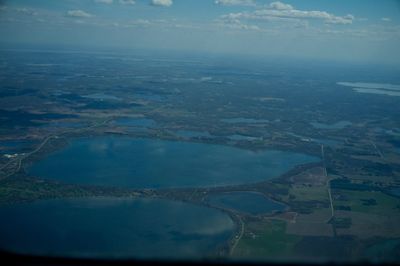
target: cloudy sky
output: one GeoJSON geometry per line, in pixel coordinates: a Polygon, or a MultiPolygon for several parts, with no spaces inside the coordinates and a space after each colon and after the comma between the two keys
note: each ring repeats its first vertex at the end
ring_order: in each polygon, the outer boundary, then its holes
{"type": "Polygon", "coordinates": [[[400,64],[400,1],[391,0],[295,0],[274,1],[262,0],[33,0],[0,0],[0,44],[4,46],[17,45],[39,45],[71,47],[153,49],[206,52],[250,55],[301,57],[355,61],[400,64]]]}

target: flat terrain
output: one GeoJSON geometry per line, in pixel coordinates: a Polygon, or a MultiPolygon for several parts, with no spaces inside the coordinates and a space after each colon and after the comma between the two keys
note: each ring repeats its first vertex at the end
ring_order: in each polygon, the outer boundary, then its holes
{"type": "Polygon", "coordinates": [[[400,97],[358,92],[337,82],[361,82],[400,83],[398,70],[359,65],[345,66],[333,64],[310,65],[306,62],[280,63],[267,60],[219,59],[208,56],[195,56],[190,60],[171,58],[167,55],[139,60],[140,54],[128,54],[106,57],[88,53],[57,53],[38,51],[0,51],[0,204],[6,205],[43,199],[105,196],[112,197],[156,197],[193,203],[217,209],[228,214],[236,224],[235,232],[227,243],[214,252],[217,256],[261,260],[356,260],[364,258],[398,262],[400,251],[400,97]],[[312,156],[319,159],[313,162],[297,165],[282,174],[256,182],[234,185],[149,189],[75,183],[31,175],[27,169],[39,161],[66,148],[76,139],[110,136],[221,145],[255,153],[267,150],[279,150],[312,156]],[[210,204],[207,197],[234,191],[254,191],[285,205],[286,209],[268,213],[254,214],[210,204]]]}

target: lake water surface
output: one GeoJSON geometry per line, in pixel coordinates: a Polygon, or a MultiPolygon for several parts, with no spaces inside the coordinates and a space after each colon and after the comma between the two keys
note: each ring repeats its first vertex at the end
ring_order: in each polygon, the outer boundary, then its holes
{"type": "Polygon", "coordinates": [[[210,133],[206,131],[202,131],[186,130],[178,130],[174,133],[177,135],[181,137],[188,138],[195,138],[204,137],[211,138],[213,137],[210,133]]]}
{"type": "Polygon", "coordinates": [[[222,122],[227,123],[235,124],[236,123],[251,124],[268,123],[271,121],[264,119],[243,118],[239,117],[240,118],[233,118],[221,119],[222,122]]]}
{"type": "Polygon", "coordinates": [[[117,101],[121,100],[121,99],[113,95],[106,94],[102,92],[100,93],[96,93],[82,96],[83,98],[87,98],[97,100],[113,100],[117,101]]]}
{"type": "Polygon", "coordinates": [[[27,169],[29,174],[70,183],[119,186],[138,188],[195,187],[252,183],[269,179],[276,177],[286,172],[295,166],[301,164],[319,161],[319,158],[297,153],[273,150],[268,150],[255,152],[228,146],[176,141],[168,141],[152,139],[139,139],[117,136],[108,136],[104,137],[84,138],[75,139],[66,147],[61,150],[51,154],[42,160],[35,163],[27,169]]]}
{"type": "Polygon", "coordinates": [[[119,118],[113,121],[113,125],[114,124],[117,126],[136,127],[150,127],[155,125],[155,121],[151,119],[145,118],[136,118],[122,117],[124,118],[119,118]]]}
{"type": "Polygon", "coordinates": [[[32,146],[36,144],[36,141],[30,140],[1,140],[0,143],[0,154],[9,153],[18,153],[27,151],[32,148],[32,146]]]}
{"type": "Polygon", "coordinates": [[[365,93],[382,95],[393,96],[400,96],[400,85],[391,84],[385,83],[377,83],[357,82],[339,82],[336,84],[343,86],[351,87],[354,91],[361,93],[365,93]]]}
{"type": "Polygon", "coordinates": [[[262,138],[256,137],[248,136],[237,134],[232,135],[228,136],[229,139],[235,141],[250,141],[259,140],[262,138]]]}
{"type": "Polygon", "coordinates": [[[321,144],[333,147],[339,146],[341,143],[340,141],[331,139],[312,139],[313,141],[318,143],[321,144]]]}
{"type": "Polygon", "coordinates": [[[213,195],[208,198],[209,203],[215,206],[230,209],[234,209],[239,211],[248,213],[256,215],[270,213],[276,211],[281,211],[285,209],[285,205],[274,201],[266,197],[260,193],[254,192],[230,192],[217,195],[213,195]]]}
{"type": "Polygon", "coordinates": [[[155,199],[126,199],[104,198],[89,198],[87,199],[66,199],[41,201],[4,206],[0,207],[0,248],[5,250],[28,254],[69,257],[134,258],[199,258],[209,255],[219,246],[225,243],[232,235],[234,228],[234,224],[228,215],[216,210],[184,203],[155,199]]]}
{"type": "Polygon", "coordinates": [[[333,124],[328,124],[316,122],[312,122],[311,124],[314,128],[321,129],[330,129],[328,130],[335,129],[342,129],[348,126],[352,125],[352,123],[348,121],[339,121],[333,124]]]}
{"type": "Polygon", "coordinates": [[[394,187],[390,189],[389,192],[390,194],[395,196],[400,197],[400,187],[394,187]]]}

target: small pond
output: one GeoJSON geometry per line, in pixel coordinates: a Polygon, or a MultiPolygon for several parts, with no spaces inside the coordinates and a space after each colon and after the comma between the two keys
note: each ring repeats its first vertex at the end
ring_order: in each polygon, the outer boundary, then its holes
{"type": "Polygon", "coordinates": [[[254,215],[270,213],[277,211],[283,211],[286,207],[284,204],[274,201],[264,196],[263,194],[255,192],[231,192],[215,195],[213,195],[208,198],[208,201],[211,205],[223,208],[232,209],[242,212],[249,213],[254,215]]]}

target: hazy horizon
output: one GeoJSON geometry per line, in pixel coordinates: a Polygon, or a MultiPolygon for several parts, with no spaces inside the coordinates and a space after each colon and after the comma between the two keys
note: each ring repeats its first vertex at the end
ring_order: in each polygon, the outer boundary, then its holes
{"type": "Polygon", "coordinates": [[[395,0],[377,1],[302,1],[210,0],[199,1],[193,0],[135,0],[72,0],[56,1],[42,0],[36,1],[16,0],[14,1],[0,1],[0,34],[8,37],[0,39],[0,46],[5,47],[17,45],[24,45],[60,47],[72,47],[82,49],[111,49],[176,51],[184,53],[192,53],[232,54],[267,57],[297,58],[381,64],[400,64],[397,48],[400,44],[400,21],[399,16],[400,2],[395,0]]]}

